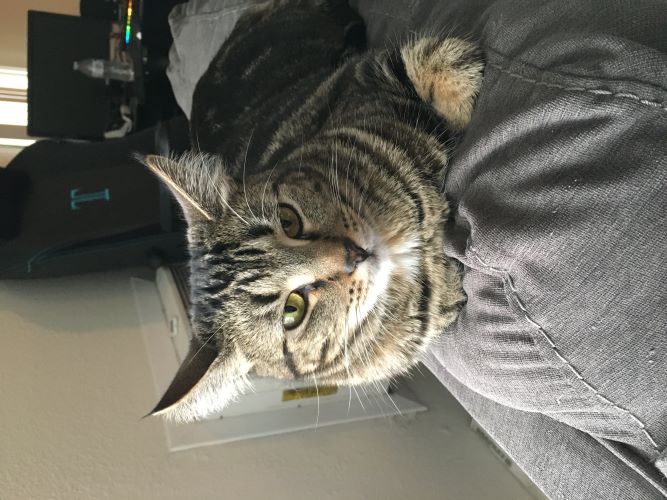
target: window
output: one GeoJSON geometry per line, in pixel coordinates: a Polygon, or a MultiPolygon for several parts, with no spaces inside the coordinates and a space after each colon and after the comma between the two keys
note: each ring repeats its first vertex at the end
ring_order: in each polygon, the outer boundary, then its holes
{"type": "Polygon", "coordinates": [[[21,68],[7,67],[0,66],[0,165],[8,163],[21,149],[35,142],[26,135],[27,119],[27,90],[28,86],[27,71],[21,68]]]}

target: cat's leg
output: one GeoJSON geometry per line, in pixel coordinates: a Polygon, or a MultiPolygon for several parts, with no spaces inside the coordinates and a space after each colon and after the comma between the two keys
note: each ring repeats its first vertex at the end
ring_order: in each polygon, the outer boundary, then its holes
{"type": "Polygon", "coordinates": [[[400,51],[406,73],[418,95],[425,101],[430,103],[437,112],[446,119],[451,127],[459,130],[465,128],[470,120],[475,98],[480,88],[484,64],[476,45],[458,38],[419,37],[403,45],[400,51]]]}

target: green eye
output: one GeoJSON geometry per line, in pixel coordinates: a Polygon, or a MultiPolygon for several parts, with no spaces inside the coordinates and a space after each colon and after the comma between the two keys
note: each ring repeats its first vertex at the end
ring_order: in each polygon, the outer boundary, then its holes
{"type": "Polygon", "coordinates": [[[304,296],[298,292],[291,292],[289,295],[284,307],[283,314],[283,325],[285,329],[292,329],[298,327],[302,322],[305,316],[306,308],[306,302],[304,296]]]}
{"type": "Polygon", "coordinates": [[[284,232],[290,238],[298,238],[301,234],[303,229],[300,217],[293,208],[287,205],[279,205],[279,219],[284,232]]]}

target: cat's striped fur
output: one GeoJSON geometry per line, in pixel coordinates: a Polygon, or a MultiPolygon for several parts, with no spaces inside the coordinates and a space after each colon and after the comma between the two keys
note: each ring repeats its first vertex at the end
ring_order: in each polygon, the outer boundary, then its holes
{"type": "Polygon", "coordinates": [[[377,52],[362,52],[363,31],[358,16],[340,1],[280,1],[254,10],[242,18],[200,82],[194,96],[192,124],[193,140],[199,151],[178,159],[148,157],[147,164],[171,186],[188,219],[191,254],[192,316],[198,341],[156,411],[181,420],[191,420],[222,408],[240,389],[249,370],[265,375],[308,380],[323,384],[355,384],[391,377],[409,369],[432,338],[455,318],[463,296],[457,270],[443,255],[444,226],[449,211],[441,192],[449,146],[469,120],[483,68],[472,45],[459,39],[415,38],[398,48],[377,52]],[[292,330],[285,329],[281,320],[287,297],[294,290],[307,290],[307,312],[302,325],[292,330]],[[286,204],[296,211],[303,227],[298,239],[288,237],[281,226],[277,207],[286,204]]]}

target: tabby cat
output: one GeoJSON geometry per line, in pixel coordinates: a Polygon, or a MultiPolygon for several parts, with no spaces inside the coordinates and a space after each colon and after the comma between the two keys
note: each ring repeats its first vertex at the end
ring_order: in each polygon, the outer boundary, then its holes
{"type": "Polygon", "coordinates": [[[191,315],[195,334],[190,353],[153,413],[188,422],[220,410],[246,387],[248,373],[334,385],[359,384],[404,374],[436,335],[454,320],[464,296],[456,267],[443,256],[443,227],[449,211],[441,193],[449,145],[469,122],[483,67],[474,45],[456,38],[416,37],[395,48],[365,52],[365,29],[361,18],[341,0],[286,0],[266,3],[244,14],[195,88],[191,121],[192,141],[197,150],[180,158],[146,157],[145,162],[175,194],[187,219],[191,262],[191,315]]]}

